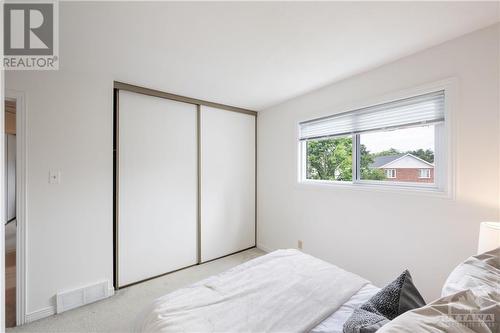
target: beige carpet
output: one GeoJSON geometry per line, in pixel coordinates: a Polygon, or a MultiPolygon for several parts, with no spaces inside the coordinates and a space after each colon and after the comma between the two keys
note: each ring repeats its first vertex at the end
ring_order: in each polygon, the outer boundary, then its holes
{"type": "Polygon", "coordinates": [[[189,268],[120,290],[112,297],[92,304],[22,326],[5,330],[9,333],[20,332],[100,332],[119,333],[132,332],[136,321],[142,310],[155,299],[169,292],[198,281],[209,276],[219,273],[246,261],[264,254],[261,250],[251,249],[246,251],[207,263],[189,268]]]}

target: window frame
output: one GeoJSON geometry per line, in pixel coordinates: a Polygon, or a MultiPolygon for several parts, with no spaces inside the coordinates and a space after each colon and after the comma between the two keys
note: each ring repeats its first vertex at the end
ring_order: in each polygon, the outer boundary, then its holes
{"type": "Polygon", "coordinates": [[[456,147],[452,139],[452,132],[456,125],[450,111],[455,107],[458,82],[457,78],[450,78],[414,88],[393,93],[362,103],[344,105],[337,108],[337,112],[327,114],[321,113],[316,116],[320,117],[338,113],[351,109],[359,109],[373,105],[385,103],[440,90],[444,90],[444,108],[445,122],[435,124],[435,155],[434,182],[432,183],[366,180],[360,179],[360,157],[357,152],[360,144],[360,134],[353,135],[353,181],[335,181],[307,179],[307,159],[305,147],[306,141],[299,141],[300,129],[300,123],[318,117],[308,117],[297,122],[296,142],[298,142],[297,155],[298,166],[297,171],[298,178],[297,183],[300,187],[316,186],[366,190],[401,191],[412,193],[421,193],[447,197],[451,199],[455,199],[455,173],[454,156],[456,147]]]}
{"type": "Polygon", "coordinates": [[[396,169],[392,168],[388,168],[390,169],[384,169],[385,174],[386,178],[390,179],[394,179],[397,178],[397,173],[396,169]],[[393,176],[392,177],[392,172],[395,175],[393,176]],[[388,174],[391,174],[391,176],[388,176],[388,174]],[[387,172],[390,171],[389,173],[387,172]]]}
{"type": "Polygon", "coordinates": [[[422,179],[429,179],[431,178],[430,174],[431,176],[431,169],[427,168],[420,168],[419,171],[419,177],[417,178],[422,179]],[[422,171],[426,171],[425,176],[422,176],[422,171]]]}

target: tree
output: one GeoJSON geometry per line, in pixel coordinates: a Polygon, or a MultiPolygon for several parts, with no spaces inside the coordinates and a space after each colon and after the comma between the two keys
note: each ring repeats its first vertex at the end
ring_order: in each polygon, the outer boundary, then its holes
{"type": "Polygon", "coordinates": [[[376,153],[370,154],[374,157],[385,156],[389,156],[401,154],[402,153],[398,150],[394,148],[390,148],[390,149],[376,153]]]}
{"type": "Polygon", "coordinates": [[[310,179],[348,181],[352,180],[352,138],[337,138],[315,141],[307,141],[307,178],[310,179]]]}
{"type": "Polygon", "coordinates": [[[426,161],[430,163],[434,163],[434,153],[432,150],[428,149],[424,150],[425,149],[419,149],[411,151],[402,152],[394,148],[390,148],[390,149],[376,153],[372,154],[373,157],[386,156],[398,155],[411,154],[426,161]]]}
{"type": "Polygon", "coordinates": [[[380,169],[370,168],[370,166],[374,161],[375,154],[371,154],[367,149],[365,145],[361,144],[360,147],[360,167],[361,179],[368,180],[385,180],[385,175],[384,171],[380,169]]]}
{"type": "Polygon", "coordinates": [[[417,149],[419,150],[409,151],[407,152],[428,162],[431,163],[435,162],[434,161],[434,153],[432,150],[428,149],[425,150],[421,149],[417,149]]]}

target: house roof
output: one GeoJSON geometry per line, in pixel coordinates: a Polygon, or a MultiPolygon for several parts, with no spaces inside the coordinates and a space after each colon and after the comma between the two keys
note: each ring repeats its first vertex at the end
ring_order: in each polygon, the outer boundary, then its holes
{"type": "MultiPolygon", "coordinates": [[[[433,168],[434,166],[433,164],[426,161],[409,153],[404,154],[399,154],[387,156],[380,156],[374,158],[374,162],[369,166],[372,168],[386,168],[395,163],[399,163],[407,158],[413,159],[413,161],[420,164],[419,167],[425,167],[427,166],[433,168]]],[[[409,166],[399,166],[404,168],[409,166]]]]}
{"type": "Polygon", "coordinates": [[[368,167],[372,168],[379,168],[384,165],[389,163],[405,155],[406,154],[395,154],[397,155],[379,156],[374,158],[374,162],[368,167]]]}

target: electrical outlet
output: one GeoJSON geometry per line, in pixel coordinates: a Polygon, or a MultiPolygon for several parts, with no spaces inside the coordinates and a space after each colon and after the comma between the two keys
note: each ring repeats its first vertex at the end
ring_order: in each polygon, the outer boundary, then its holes
{"type": "Polygon", "coordinates": [[[298,240],[297,245],[298,249],[302,250],[303,248],[303,242],[302,240],[298,240]]]}

